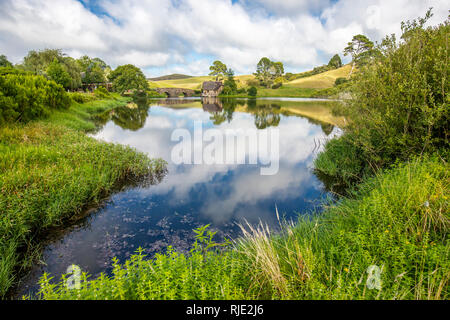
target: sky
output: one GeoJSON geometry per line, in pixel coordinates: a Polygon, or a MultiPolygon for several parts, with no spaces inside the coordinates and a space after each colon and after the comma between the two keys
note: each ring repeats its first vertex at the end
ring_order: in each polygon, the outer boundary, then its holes
{"type": "Polygon", "coordinates": [[[29,50],[39,50],[47,48],[57,48],[75,58],[86,55],[100,58],[113,67],[130,63],[140,67],[148,77],[177,73],[192,75],[207,75],[213,61],[220,60],[239,74],[249,74],[255,71],[259,58],[264,57],[284,63],[286,72],[301,72],[326,63],[337,52],[343,57],[342,51],[354,35],[362,33],[375,42],[392,33],[399,34],[401,22],[423,16],[429,7],[433,7],[434,16],[428,24],[435,25],[444,21],[449,16],[450,0],[206,0],[0,0],[0,54],[6,55],[11,62],[20,63],[29,50]]]}

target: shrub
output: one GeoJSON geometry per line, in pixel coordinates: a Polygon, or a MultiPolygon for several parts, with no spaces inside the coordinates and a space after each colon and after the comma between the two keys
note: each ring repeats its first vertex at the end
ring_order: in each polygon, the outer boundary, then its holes
{"type": "Polygon", "coordinates": [[[281,87],[282,86],[282,82],[279,82],[275,83],[273,86],[272,84],[272,89],[277,89],[281,87]]]}
{"type": "Polygon", "coordinates": [[[111,96],[107,89],[102,86],[99,86],[94,92],[95,96],[99,99],[105,99],[111,96]]]}
{"type": "Polygon", "coordinates": [[[335,138],[327,142],[325,146],[324,151],[320,153],[314,162],[315,171],[332,179],[332,181],[326,181],[333,184],[331,185],[348,186],[361,178],[367,169],[361,155],[361,151],[359,147],[353,143],[350,135],[346,134],[338,138],[335,138]]]}
{"type": "Polygon", "coordinates": [[[398,43],[394,37],[386,38],[379,49],[382,54],[375,62],[364,68],[356,77],[352,91],[353,98],[348,102],[347,113],[352,120],[346,131],[354,134],[355,142],[363,152],[367,162],[374,167],[384,167],[397,160],[407,160],[413,155],[449,148],[450,122],[449,93],[449,64],[448,37],[450,26],[447,21],[437,27],[424,28],[426,19],[402,24],[402,42],[398,43]]]}
{"type": "Polygon", "coordinates": [[[69,95],[73,101],[74,101],[81,104],[96,100],[95,96],[92,95],[87,93],[73,92],[74,93],[69,93],[69,95]]]}
{"type": "Polygon", "coordinates": [[[335,82],[335,86],[337,86],[345,83],[349,81],[347,78],[343,77],[340,77],[336,79],[335,82]]]}
{"type": "Polygon", "coordinates": [[[69,96],[62,86],[41,76],[25,74],[11,74],[0,76],[0,89],[2,104],[0,110],[0,124],[7,122],[25,122],[42,117],[48,116],[51,109],[65,109],[69,107],[71,101],[69,96]]]}
{"type": "Polygon", "coordinates": [[[249,88],[248,91],[248,95],[251,96],[255,97],[257,94],[257,90],[255,86],[253,86],[249,88]]]}

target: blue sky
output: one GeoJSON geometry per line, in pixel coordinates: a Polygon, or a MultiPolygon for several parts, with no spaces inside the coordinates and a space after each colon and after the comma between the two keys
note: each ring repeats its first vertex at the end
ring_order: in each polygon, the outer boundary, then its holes
{"type": "Polygon", "coordinates": [[[367,34],[373,41],[380,41],[386,34],[399,33],[401,21],[423,16],[429,7],[434,7],[431,24],[441,23],[447,18],[450,1],[442,0],[368,0],[362,1],[346,0],[123,0],[0,0],[0,52],[17,64],[31,49],[58,48],[76,58],[85,54],[101,58],[113,67],[123,64],[130,63],[140,66],[149,77],[172,73],[182,73],[192,75],[205,75],[213,60],[221,60],[241,75],[253,72],[260,58],[266,56],[273,60],[282,61],[287,72],[300,72],[325,63],[336,53],[342,54],[342,50],[353,35],[360,33],[367,34]]]}

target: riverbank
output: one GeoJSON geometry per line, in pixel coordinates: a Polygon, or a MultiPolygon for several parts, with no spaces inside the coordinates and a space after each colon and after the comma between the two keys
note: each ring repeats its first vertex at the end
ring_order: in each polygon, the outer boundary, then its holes
{"type": "Polygon", "coordinates": [[[55,110],[45,119],[33,121],[26,124],[9,124],[0,128],[0,209],[2,215],[0,222],[0,296],[5,296],[9,290],[18,283],[20,275],[38,260],[41,250],[40,241],[51,228],[63,226],[73,220],[88,207],[99,202],[121,184],[140,179],[163,168],[164,162],[160,160],[150,160],[147,155],[128,147],[101,142],[87,136],[86,133],[96,129],[95,118],[104,112],[127,103],[130,100],[113,94],[110,98],[82,103],[73,102],[68,110],[55,110]]]}
{"type": "Polygon", "coordinates": [[[448,299],[449,263],[445,212],[448,208],[449,178],[449,164],[436,157],[424,157],[380,173],[361,184],[351,197],[328,207],[320,215],[303,217],[295,224],[282,223],[283,229],[280,234],[271,234],[264,226],[254,227],[245,226],[244,236],[224,251],[214,251],[215,243],[205,239],[205,232],[201,232],[197,242],[190,254],[186,255],[169,250],[149,260],[140,252],[121,266],[115,261],[113,275],[87,281],[87,275],[82,275],[80,291],[67,289],[64,280],[57,287],[47,274],[42,278],[39,298],[46,299],[264,299],[448,299]],[[369,279],[372,275],[367,273],[371,266],[380,271],[379,278],[369,279]]]}

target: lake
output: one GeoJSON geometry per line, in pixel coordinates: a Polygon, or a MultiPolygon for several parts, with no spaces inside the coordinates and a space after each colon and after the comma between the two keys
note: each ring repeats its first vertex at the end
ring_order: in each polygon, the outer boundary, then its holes
{"type": "Polygon", "coordinates": [[[324,141],[340,133],[339,127],[345,120],[331,116],[330,108],[333,102],[309,99],[236,99],[202,100],[198,98],[152,100],[146,103],[131,104],[109,112],[98,119],[99,129],[93,136],[97,139],[131,146],[154,157],[160,157],[168,162],[167,173],[153,184],[127,188],[108,198],[99,208],[91,209],[86,217],[69,228],[57,233],[48,241],[43,254],[42,262],[33,269],[19,289],[20,294],[37,291],[36,282],[44,271],[58,278],[73,263],[96,278],[101,272],[110,273],[112,257],[116,257],[122,262],[129,257],[141,246],[149,257],[171,246],[180,251],[188,252],[193,243],[193,229],[208,224],[216,231],[218,239],[239,237],[240,230],[237,224],[247,221],[252,224],[263,222],[276,231],[279,224],[276,212],[277,207],[281,219],[294,220],[300,214],[307,214],[317,209],[329,194],[320,180],[313,174],[312,167],[313,161],[324,141]],[[195,155],[197,145],[207,146],[204,138],[193,131],[200,126],[205,134],[209,132],[220,134],[254,132],[258,134],[277,133],[277,172],[271,175],[261,175],[264,160],[250,163],[251,151],[245,152],[245,164],[224,162],[209,164],[202,161],[196,164],[182,163],[173,160],[173,150],[179,142],[173,140],[173,134],[176,129],[191,135],[190,148],[195,155]]]}

